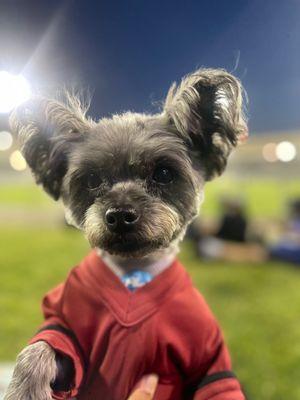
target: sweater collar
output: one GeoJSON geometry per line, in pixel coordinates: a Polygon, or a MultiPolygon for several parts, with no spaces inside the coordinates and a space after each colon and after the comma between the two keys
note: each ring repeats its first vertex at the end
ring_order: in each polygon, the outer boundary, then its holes
{"type": "Polygon", "coordinates": [[[92,251],[83,261],[82,264],[85,281],[89,286],[92,286],[92,292],[104,303],[121,325],[126,326],[132,326],[144,320],[157,311],[161,306],[164,303],[176,293],[191,284],[190,278],[178,260],[176,259],[166,268],[150,282],[146,285],[132,292],[127,289],[116,274],[111,270],[99,256],[96,251],[92,251]]]}
{"type": "MultiPolygon", "coordinates": [[[[158,275],[166,269],[171,266],[175,258],[175,254],[170,254],[140,269],[143,271],[148,272],[153,277],[158,275]]],[[[108,267],[120,278],[130,272],[130,270],[125,269],[120,266],[113,261],[106,252],[102,252],[96,249],[98,255],[106,265],[108,267]]],[[[136,266],[131,270],[137,270],[136,266]]]]}

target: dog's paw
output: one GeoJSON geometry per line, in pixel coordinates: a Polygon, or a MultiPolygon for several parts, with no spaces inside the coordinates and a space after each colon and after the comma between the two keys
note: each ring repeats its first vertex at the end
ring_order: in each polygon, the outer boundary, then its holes
{"type": "Polygon", "coordinates": [[[18,356],[12,379],[3,400],[51,400],[52,396],[51,383],[55,380],[57,373],[57,368],[55,358],[56,355],[54,350],[46,343],[41,341],[26,347],[18,356]]]}
{"type": "Polygon", "coordinates": [[[72,388],[75,376],[75,369],[72,360],[68,357],[59,353],[56,353],[56,360],[57,372],[55,380],[51,383],[51,387],[54,392],[69,392],[72,388]]]}

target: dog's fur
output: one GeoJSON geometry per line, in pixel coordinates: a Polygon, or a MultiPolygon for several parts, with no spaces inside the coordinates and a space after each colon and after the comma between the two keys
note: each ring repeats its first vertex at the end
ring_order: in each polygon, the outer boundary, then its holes
{"type": "MultiPolygon", "coordinates": [[[[97,122],[88,119],[76,100],[69,98],[66,103],[39,97],[31,99],[13,112],[10,119],[12,129],[19,137],[23,154],[36,179],[54,199],[61,199],[66,209],[67,220],[85,233],[91,245],[106,251],[116,261],[125,265],[128,260],[139,260],[140,264],[145,265],[164,255],[176,252],[178,243],[184,236],[187,226],[197,214],[203,195],[203,184],[224,171],[230,151],[248,134],[242,108],[242,89],[238,80],[224,70],[200,69],[184,78],[179,86],[172,85],[167,96],[162,112],[155,115],[135,114],[130,112],[97,122]],[[133,230],[123,234],[111,232],[107,227],[105,216],[107,210],[123,208],[133,209],[138,218],[133,230]]],[[[55,354],[47,344],[40,342],[25,348],[18,358],[13,378],[6,396],[6,400],[28,399],[41,400],[51,399],[50,383],[55,380],[56,369],[55,354]]]]}

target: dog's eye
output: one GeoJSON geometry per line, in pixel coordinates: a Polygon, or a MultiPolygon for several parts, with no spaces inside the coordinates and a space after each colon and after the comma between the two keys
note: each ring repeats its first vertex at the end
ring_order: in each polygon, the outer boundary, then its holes
{"type": "Polygon", "coordinates": [[[154,171],[152,178],[156,183],[163,184],[168,184],[172,182],[173,180],[173,175],[172,171],[168,168],[167,167],[159,166],[154,171]]]}
{"type": "Polygon", "coordinates": [[[87,177],[87,185],[89,189],[94,189],[100,186],[101,182],[101,178],[95,173],[89,173],[87,177]]]}

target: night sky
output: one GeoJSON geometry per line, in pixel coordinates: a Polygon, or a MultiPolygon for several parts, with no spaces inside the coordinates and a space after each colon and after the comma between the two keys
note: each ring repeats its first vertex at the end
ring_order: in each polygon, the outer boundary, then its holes
{"type": "Polygon", "coordinates": [[[89,90],[93,97],[90,114],[96,118],[127,110],[154,112],[158,110],[160,102],[164,97],[170,84],[200,66],[225,68],[234,73],[242,80],[249,97],[249,125],[252,132],[300,129],[300,1],[258,0],[245,1],[217,0],[174,1],[112,0],[103,1],[75,0],[66,1],[0,0],[0,69],[23,73],[37,91],[52,93],[63,87],[89,90]]]}

